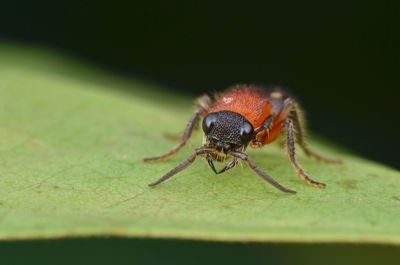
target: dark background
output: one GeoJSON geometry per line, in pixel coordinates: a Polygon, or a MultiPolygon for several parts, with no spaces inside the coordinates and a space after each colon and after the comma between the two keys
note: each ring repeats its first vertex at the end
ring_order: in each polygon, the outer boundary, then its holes
{"type": "Polygon", "coordinates": [[[27,1],[2,1],[0,8],[0,38],[15,40],[48,46],[75,55],[128,75],[137,76],[160,82],[178,93],[192,94],[194,98],[202,93],[218,91],[236,83],[257,83],[282,86],[291,90],[299,99],[306,111],[311,130],[369,158],[400,168],[400,159],[397,153],[400,148],[400,113],[397,92],[399,85],[399,33],[397,21],[400,10],[394,1],[265,1],[236,4],[232,2],[176,1],[130,1],[126,3],[115,1],[27,1]]]}
{"type": "MultiPolygon", "coordinates": [[[[257,83],[282,86],[290,89],[299,99],[306,111],[311,131],[324,136],[362,155],[400,169],[400,146],[399,69],[399,7],[396,1],[268,1],[235,3],[194,1],[130,1],[126,3],[115,1],[104,2],[100,1],[6,1],[0,2],[0,39],[40,45],[90,61],[117,73],[153,80],[162,84],[173,92],[188,94],[194,98],[205,92],[219,91],[234,83],[257,83]]],[[[62,260],[68,265],[78,260],[95,264],[136,263],[159,264],[178,261],[182,264],[227,263],[234,264],[274,262],[309,264],[331,263],[362,264],[362,256],[372,264],[385,257],[393,261],[399,248],[382,248],[371,246],[337,245],[296,245],[197,243],[184,241],[117,240],[79,240],[16,242],[0,243],[8,264],[42,263],[49,264],[62,260]]]]}
{"type": "Polygon", "coordinates": [[[375,265],[379,264],[390,265],[397,265],[400,256],[398,247],[390,246],[339,244],[271,244],[203,242],[171,240],[120,239],[112,238],[92,238],[90,239],[69,239],[45,241],[0,242],[0,250],[1,264],[24,265],[30,264],[51,265],[86,265],[90,264],[103,265],[146,264],[163,265],[167,264],[180,265],[211,265],[215,264],[222,265],[259,265],[263,264],[302,265],[375,265]]]}
{"type": "Polygon", "coordinates": [[[232,2],[176,1],[132,1],[126,2],[110,1],[106,3],[99,1],[14,1],[0,1],[0,38],[42,45],[89,60],[105,67],[125,74],[154,80],[179,93],[191,94],[194,98],[202,93],[218,91],[236,83],[259,83],[269,85],[279,85],[290,89],[299,99],[306,111],[311,131],[324,136],[358,153],[400,169],[400,157],[397,153],[400,149],[400,114],[397,92],[399,85],[399,50],[400,46],[398,24],[400,10],[396,1],[287,1],[265,1],[236,4],[232,2]]]}

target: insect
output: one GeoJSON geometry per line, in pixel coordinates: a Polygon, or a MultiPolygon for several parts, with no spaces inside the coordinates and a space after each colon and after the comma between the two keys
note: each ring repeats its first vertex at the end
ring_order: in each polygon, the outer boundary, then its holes
{"type": "Polygon", "coordinates": [[[286,131],[287,152],[291,163],[296,171],[297,175],[302,177],[304,181],[313,186],[320,187],[326,187],[325,183],[316,181],[309,177],[297,161],[295,155],[295,144],[299,145],[307,155],[328,162],[340,162],[337,160],[325,158],[309,149],[304,141],[304,129],[302,112],[295,100],[279,89],[268,89],[250,85],[235,85],[217,97],[214,104],[206,94],[197,100],[196,108],[185,129],[180,143],[173,149],[161,156],[143,159],[147,162],[165,160],[178,153],[191,137],[193,131],[198,125],[199,121],[203,116],[202,128],[204,133],[203,146],[197,148],[194,153],[182,163],[159,179],[148,186],[154,186],[162,182],[191,165],[198,156],[204,156],[212,170],[218,175],[236,166],[240,160],[244,160],[257,175],[283,192],[296,193],[296,191],[286,188],[262,171],[258,167],[249,157],[246,153],[247,147],[259,148],[276,140],[282,132],[286,131]],[[223,162],[230,160],[221,170],[217,171],[213,161],[223,162]]]}

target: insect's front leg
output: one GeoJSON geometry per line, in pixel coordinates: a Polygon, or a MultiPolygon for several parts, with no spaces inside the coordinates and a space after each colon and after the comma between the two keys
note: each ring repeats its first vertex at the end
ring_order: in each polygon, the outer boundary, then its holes
{"type": "Polygon", "coordinates": [[[280,190],[284,192],[291,193],[296,193],[296,191],[288,189],[284,187],[272,178],[258,168],[256,164],[247,156],[247,154],[240,152],[232,152],[231,154],[235,157],[236,157],[243,160],[247,162],[250,168],[260,177],[264,180],[268,182],[275,187],[280,190]]]}
{"type": "Polygon", "coordinates": [[[185,129],[181,140],[179,144],[174,148],[168,152],[162,155],[156,157],[146,158],[145,157],[144,162],[154,162],[163,160],[167,160],[170,156],[176,155],[180,150],[186,143],[190,138],[193,132],[197,126],[198,124],[199,119],[205,112],[209,107],[211,103],[211,102],[210,98],[206,95],[204,95],[197,100],[197,106],[187,125],[185,129]]]}
{"type": "Polygon", "coordinates": [[[258,137],[257,137],[250,142],[250,145],[254,148],[262,147],[264,139],[268,136],[271,124],[274,116],[271,115],[265,119],[261,127],[259,127],[255,132],[256,137],[260,132],[262,136],[258,137]]]}
{"type": "Polygon", "coordinates": [[[195,152],[190,156],[182,163],[175,168],[170,171],[162,177],[156,181],[148,185],[149,186],[153,186],[157,185],[162,182],[170,178],[170,177],[183,170],[187,167],[191,165],[199,155],[211,153],[211,152],[215,151],[215,149],[206,147],[198,147],[195,152]]]}

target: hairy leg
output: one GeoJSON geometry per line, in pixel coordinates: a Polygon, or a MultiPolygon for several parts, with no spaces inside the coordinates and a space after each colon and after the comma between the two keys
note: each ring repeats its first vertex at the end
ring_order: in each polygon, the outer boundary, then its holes
{"type": "Polygon", "coordinates": [[[300,108],[296,103],[292,103],[290,106],[291,110],[289,114],[289,119],[292,120],[294,129],[295,141],[302,149],[307,155],[315,158],[322,161],[330,163],[339,163],[342,161],[335,159],[327,158],[309,149],[305,141],[305,128],[303,116],[302,112],[300,108]]]}
{"type": "Polygon", "coordinates": [[[198,124],[199,119],[204,113],[211,103],[210,98],[206,95],[201,97],[197,100],[197,106],[185,129],[180,143],[174,148],[168,152],[162,155],[156,157],[146,158],[145,157],[144,162],[153,162],[162,160],[166,160],[171,156],[177,154],[190,138],[194,130],[198,124]]]}
{"type": "Polygon", "coordinates": [[[309,184],[318,187],[324,187],[327,185],[324,183],[318,182],[312,179],[306,174],[302,168],[297,162],[295,155],[295,143],[294,128],[292,120],[288,119],[287,119],[283,122],[286,127],[287,131],[287,144],[289,156],[290,160],[296,171],[296,173],[302,177],[304,181],[305,181],[309,184]]]}
{"type": "Polygon", "coordinates": [[[261,137],[260,135],[259,139],[253,139],[250,143],[251,146],[255,148],[260,147],[261,147],[264,140],[268,135],[269,133],[270,128],[269,128],[274,117],[271,115],[265,119],[261,127],[259,128],[255,131],[255,135],[256,135],[261,132],[261,137]]]}
{"type": "Polygon", "coordinates": [[[201,148],[197,148],[196,151],[181,164],[175,168],[170,171],[158,180],[148,185],[149,186],[154,186],[166,180],[177,173],[181,171],[192,164],[195,160],[198,155],[205,154],[215,151],[216,150],[211,148],[205,147],[199,147],[201,148]]]}
{"type": "Polygon", "coordinates": [[[263,179],[268,182],[275,187],[284,192],[291,193],[296,193],[296,191],[288,189],[279,184],[279,183],[270,177],[258,168],[254,162],[247,156],[247,154],[239,152],[232,152],[231,154],[234,156],[247,162],[249,166],[257,175],[263,179]]]}

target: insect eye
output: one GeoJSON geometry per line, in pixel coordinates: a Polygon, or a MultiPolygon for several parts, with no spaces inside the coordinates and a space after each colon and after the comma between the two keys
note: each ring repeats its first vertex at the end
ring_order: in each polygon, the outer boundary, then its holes
{"type": "Polygon", "coordinates": [[[205,134],[208,134],[214,125],[217,119],[217,114],[213,113],[210,113],[204,118],[202,126],[203,130],[205,134]]]}
{"type": "Polygon", "coordinates": [[[246,122],[244,123],[243,123],[240,129],[240,133],[241,139],[243,143],[247,143],[252,139],[254,132],[253,127],[250,123],[246,122]]]}

